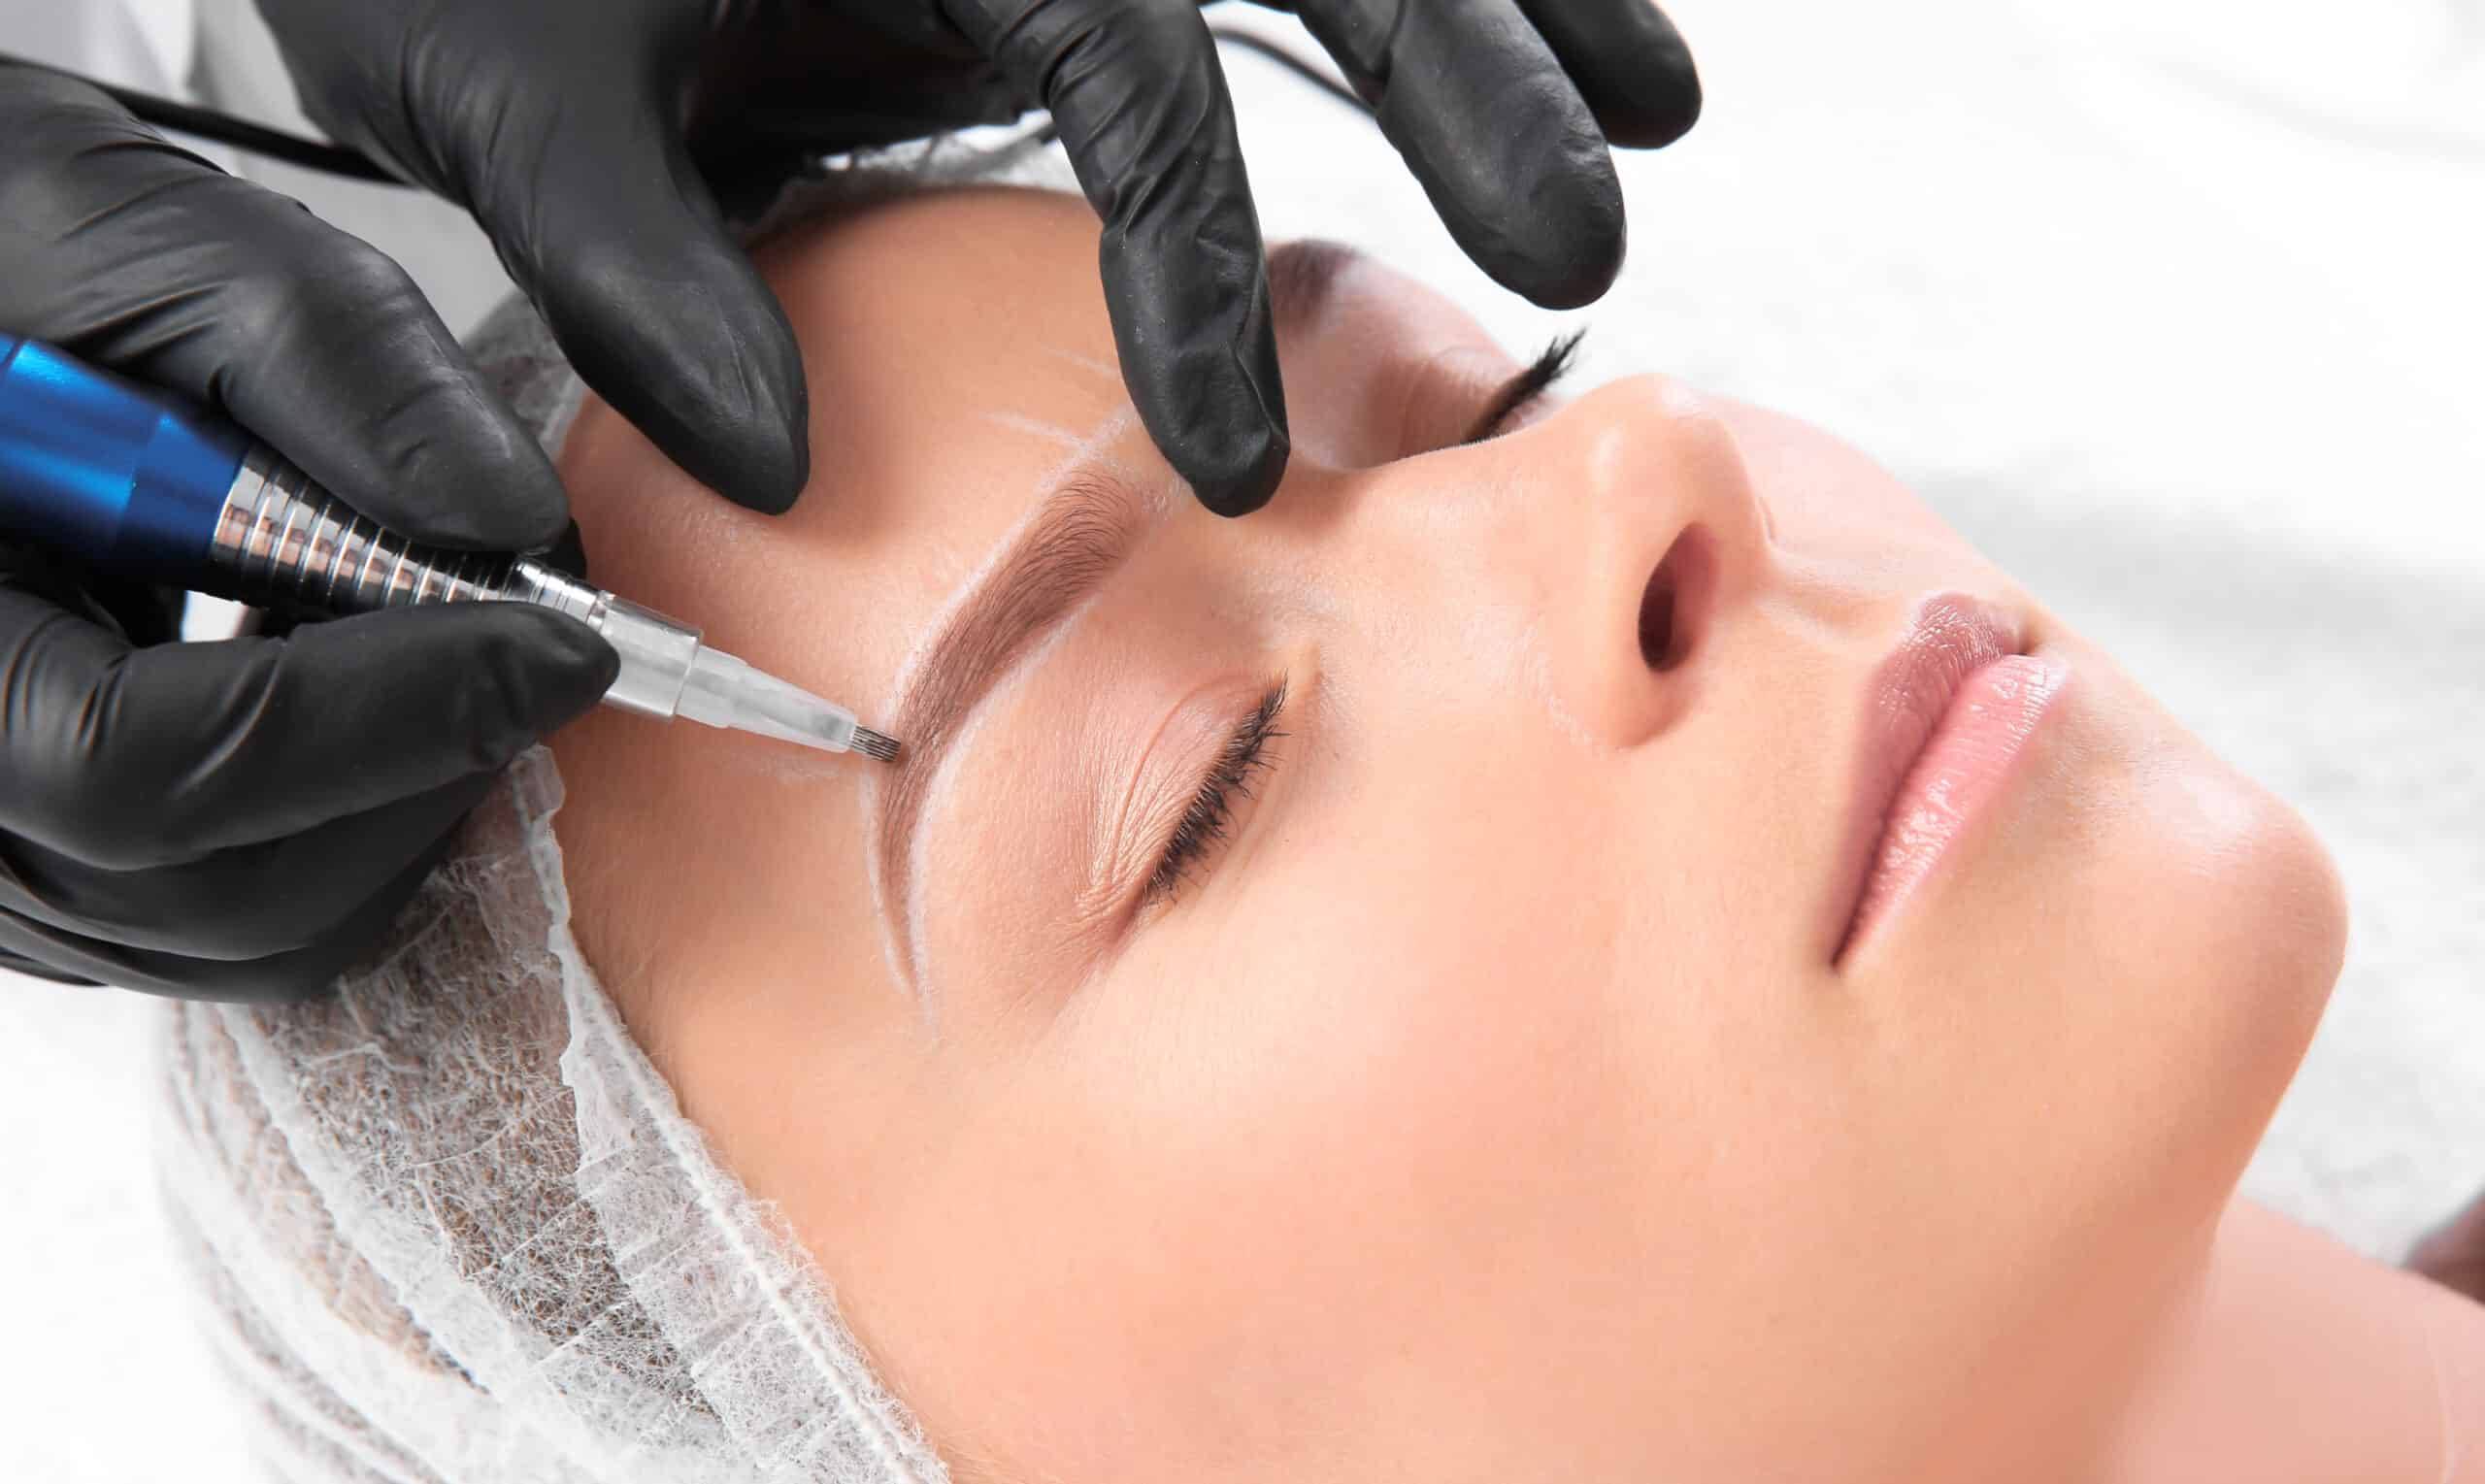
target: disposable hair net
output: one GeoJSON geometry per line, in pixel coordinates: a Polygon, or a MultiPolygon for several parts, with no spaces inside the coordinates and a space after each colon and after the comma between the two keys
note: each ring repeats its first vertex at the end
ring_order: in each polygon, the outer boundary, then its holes
{"type": "Polygon", "coordinates": [[[947,1475],[845,1333],[821,1285],[779,1225],[717,1163],[625,1029],[574,939],[552,819],[562,789],[548,753],[524,758],[478,812],[407,912],[385,959],[343,978],[334,1001],[302,1006],[178,1006],[171,1014],[165,1174],[175,1220],[212,1304],[217,1347],[257,1409],[267,1460],[285,1479],[420,1481],[820,1480],[843,1484],[932,1484],[947,1475]]]}
{"type": "MultiPolygon", "coordinates": [[[[175,1230],[206,1294],[215,1348],[254,1407],[267,1462],[280,1478],[426,1484],[823,1481],[827,1484],[941,1484],[947,1472],[845,1331],[821,1279],[778,1220],[724,1170],[623,1025],[573,935],[560,849],[551,828],[563,786],[548,752],[524,757],[471,818],[399,922],[381,958],[342,977],[334,1000],[300,1006],[177,1004],[168,1009],[162,1169],[175,1230]]],[[[580,400],[576,380],[535,315],[520,303],[496,313],[473,341],[478,360],[547,445],[556,447],[580,400]]],[[[988,180],[1005,161],[987,152],[950,167],[932,155],[811,187],[812,205],[963,177],[988,180]]]]}

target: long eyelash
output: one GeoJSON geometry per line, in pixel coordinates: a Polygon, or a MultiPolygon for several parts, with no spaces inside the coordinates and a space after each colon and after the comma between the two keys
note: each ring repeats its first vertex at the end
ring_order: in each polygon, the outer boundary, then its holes
{"type": "Polygon", "coordinates": [[[1250,798],[1252,779],[1272,762],[1265,753],[1269,743],[1287,735],[1276,728],[1286,702],[1286,686],[1280,679],[1226,740],[1197,795],[1185,809],[1144,889],[1142,899],[1148,903],[1173,900],[1195,865],[1228,834],[1235,797],[1250,798]]]}
{"type": "Polygon", "coordinates": [[[1472,444],[1484,441],[1500,433],[1512,418],[1568,375],[1574,366],[1577,349],[1586,333],[1584,328],[1555,338],[1528,368],[1503,387],[1481,416],[1477,418],[1465,442],[1472,444]]]}

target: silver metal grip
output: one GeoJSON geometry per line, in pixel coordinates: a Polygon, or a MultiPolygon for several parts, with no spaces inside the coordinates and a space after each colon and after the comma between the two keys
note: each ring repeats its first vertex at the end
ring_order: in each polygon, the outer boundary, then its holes
{"type": "Polygon", "coordinates": [[[242,464],[215,524],[209,556],[210,566],[224,578],[225,595],[252,605],[300,604],[327,612],[353,613],[416,604],[491,600],[508,596],[513,559],[505,554],[450,551],[417,544],[350,511],[301,473],[261,447],[253,445],[242,464]]]}
{"type": "Polygon", "coordinates": [[[446,550],[414,543],[345,507],[299,471],[259,445],[246,455],[215,522],[209,562],[221,595],[258,606],[289,603],[342,615],[414,605],[493,601],[521,602],[561,611],[595,628],[620,653],[620,674],[602,699],[609,705],[662,717],[674,717],[701,651],[700,631],[613,596],[528,556],[446,550]]]}

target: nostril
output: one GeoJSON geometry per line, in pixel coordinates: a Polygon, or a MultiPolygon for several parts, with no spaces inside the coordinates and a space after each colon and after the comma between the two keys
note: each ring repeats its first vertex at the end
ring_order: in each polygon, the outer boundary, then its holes
{"type": "Polygon", "coordinates": [[[1652,574],[1644,590],[1638,618],[1638,641],[1642,659],[1651,670],[1662,672],[1670,667],[1673,634],[1674,589],[1669,574],[1670,555],[1652,574]]]}
{"type": "Polygon", "coordinates": [[[1698,595],[1707,582],[1712,565],[1708,540],[1702,528],[1692,525],[1679,534],[1652,572],[1643,590],[1638,617],[1638,643],[1642,659],[1652,672],[1664,673],[1680,665],[1689,655],[1695,639],[1693,617],[1698,610],[1698,595]]]}

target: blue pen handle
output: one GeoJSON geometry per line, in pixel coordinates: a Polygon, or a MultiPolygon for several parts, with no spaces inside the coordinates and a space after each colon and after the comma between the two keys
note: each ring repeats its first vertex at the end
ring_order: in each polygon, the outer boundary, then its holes
{"type": "Polygon", "coordinates": [[[466,602],[522,602],[558,610],[594,628],[620,655],[619,671],[603,701],[625,709],[755,732],[831,751],[860,750],[885,762],[896,755],[895,742],[856,725],[852,712],[703,644],[700,631],[615,596],[529,555],[442,549],[418,544],[352,511],[247,434],[203,409],[95,368],[38,341],[0,333],[0,538],[78,560],[95,571],[254,603],[348,614],[405,606],[466,602]]]}
{"type": "Polygon", "coordinates": [[[0,334],[0,538],[74,559],[99,572],[253,603],[345,614],[412,604],[494,600],[538,601],[586,617],[593,592],[526,557],[424,547],[358,514],[233,424],[182,398],[128,380],[34,339],[0,334]]]}
{"type": "Polygon", "coordinates": [[[853,712],[702,643],[699,630],[640,607],[529,555],[446,550],[419,545],[353,511],[242,431],[181,399],[139,386],[34,340],[0,334],[0,537],[82,561],[96,571],[262,604],[276,603],[345,614],[411,605],[484,601],[524,602],[561,611],[594,628],[620,655],[617,676],[602,699],[624,709],[752,732],[833,752],[860,751],[885,763],[897,757],[897,742],[857,724],[853,712]]]}
{"type": "Polygon", "coordinates": [[[112,573],[173,586],[201,587],[213,580],[211,555],[219,516],[251,446],[246,434],[198,408],[94,368],[40,342],[0,333],[0,534],[112,573]]]}

